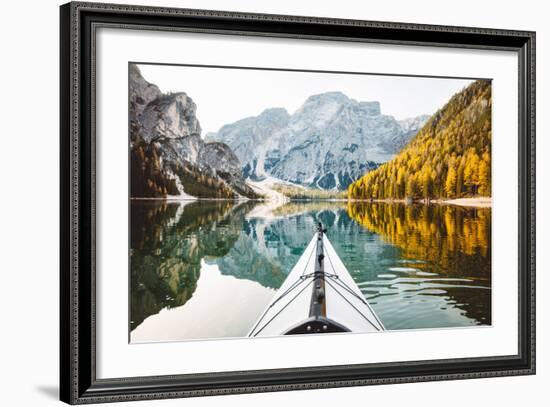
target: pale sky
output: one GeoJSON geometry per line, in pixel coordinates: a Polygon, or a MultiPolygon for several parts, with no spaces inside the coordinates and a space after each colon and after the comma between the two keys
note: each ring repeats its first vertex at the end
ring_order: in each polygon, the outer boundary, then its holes
{"type": "Polygon", "coordinates": [[[250,116],[257,116],[266,108],[283,107],[291,114],[295,112],[309,96],[331,91],[339,91],[358,101],[379,101],[382,113],[394,116],[397,120],[424,114],[432,114],[445,104],[451,96],[473,81],[469,79],[429,78],[417,77],[350,74],[338,74],[240,69],[157,65],[138,65],[144,78],[149,82],[157,85],[162,92],[184,92],[193,99],[197,106],[197,116],[203,131],[203,138],[206,133],[218,131],[222,126],[250,116]]]}

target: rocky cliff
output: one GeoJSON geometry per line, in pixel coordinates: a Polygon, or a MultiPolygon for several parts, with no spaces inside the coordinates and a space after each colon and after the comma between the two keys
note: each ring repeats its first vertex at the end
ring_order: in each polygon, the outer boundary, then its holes
{"type": "Polygon", "coordinates": [[[196,106],[192,99],[184,92],[164,94],[154,85],[147,82],[142,76],[137,65],[130,65],[129,76],[130,114],[131,197],[159,197],[191,195],[197,197],[236,198],[240,196],[249,197],[257,197],[252,189],[245,183],[241,163],[230,147],[222,143],[205,143],[201,136],[201,127],[196,115],[196,106]]]}

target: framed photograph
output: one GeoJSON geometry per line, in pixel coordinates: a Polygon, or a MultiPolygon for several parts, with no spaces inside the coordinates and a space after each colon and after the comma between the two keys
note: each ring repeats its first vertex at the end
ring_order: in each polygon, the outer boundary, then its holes
{"type": "Polygon", "coordinates": [[[531,374],[535,374],[535,33],[519,31],[86,3],[61,5],[61,303],[61,400],[73,404],[531,374]]]}

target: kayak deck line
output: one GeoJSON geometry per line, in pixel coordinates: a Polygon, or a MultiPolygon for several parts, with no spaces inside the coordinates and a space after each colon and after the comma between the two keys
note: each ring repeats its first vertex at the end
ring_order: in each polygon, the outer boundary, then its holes
{"type": "Polygon", "coordinates": [[[315,262],[315,266],[313,276],[313,287],[311,295],[311,300],[309,312],[309,317],[317,319],[322,318],[326,318],[325,284],[324,271],[324,261],[323,238],[323,231],[321,226],[319,225],[317,236],[315,262]]]}
{"type": "Polygon", "coordinates": [[[372,332],[385,330],[384,326],[370,305],[366,300],[326,236],[320,223],[317,231],[304,252],[275,295],[273,300],[266,308],[249,333],[249,337],[338,332],[372,332]]]}

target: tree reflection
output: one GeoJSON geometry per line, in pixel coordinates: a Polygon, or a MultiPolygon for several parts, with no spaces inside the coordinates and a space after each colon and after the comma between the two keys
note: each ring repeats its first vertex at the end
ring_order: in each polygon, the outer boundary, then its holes
{"type": "Polygon", "coordinates": [[[318,221],[326,227],[329,238],[349,271],[381,313],[389,327],[414,327],[457,326],[470,323],[464,319],[446,319],[447,310],[438,306],[428,312],[426,300],[439,298],[432,303],[459,309],[466,317],[485,324],[491,324],[491,210],[437,205],[410,205],[373,202],[291,202],[279,208],[267,219],[250,216],[258,202],[238,203],[231,201],[204,201],[187,203],[143,201],[131,201],[130,260],[130,283],[131,329],[135,328],[146,318],[165,308],[182,306],[192,297],[196,289],[202,261],[217,265],[221,273],[239,279],[255,281],[265,287],[277,289],[296,263],[314,234],[318,221]],[[425,314],[419,315],[416,309],[408,307],[423,305],[425,314]],[[390,294],[400,298],[398,303],[392,302],[390,294]],[[442,278],[452,279],[452,283],[441,282],[442,278]]]}
{"type": "Polygon", "coordinates": [[[388,242],[401,248],[405,258],[426,260],[437,266],[439,272],[444,274],[451,270],[457,270],[463,275],[485,276],[490,279],[490,261],[481,261],[481,259],[490,259],[491,234],[490,209],[484,208],[468,208],[455,206],[431,205],[405,205],[398,203],[375,203],[349,202],[347,209],[349,216],[366,228],[380,235],[388,242]]]}
{"type": "Polygon", "coordinates": [[[227,201],[206,204],[202,203],[132,202],[131,211],[130,301],[131,313],[130,329],[135,329],[147,316],[158,313],[161,309],[180,306],[186,303],[193,294],[200,275],[200,262],[206,256],[218,257],[226,254],[238,238],[241,226],[234,223],[235,218],[227,215],[235,211],[235,203],[227,201]]]}
{"type": "Polygon", "coordinates": [[[347,209],[349,216],[365,228],[380,235],[385,241],[400,248],[404,259],[409,261],[416,267],[420,268],[428,266],[430,271],[444,277],[474,280],[476,285],[490,289],[473,289],[462,286],[459,281],[445,288],[445,295],[449,297],[449,303],[464,310],[466,316],[475,319],[478,323],[491,324],[491,210],[487,208],[475,208],[439,205],[405,205],[401,203],[363,202],[349,202],[347,209]],[[417,261],[427,262],[424,266],[417,261]]]}

